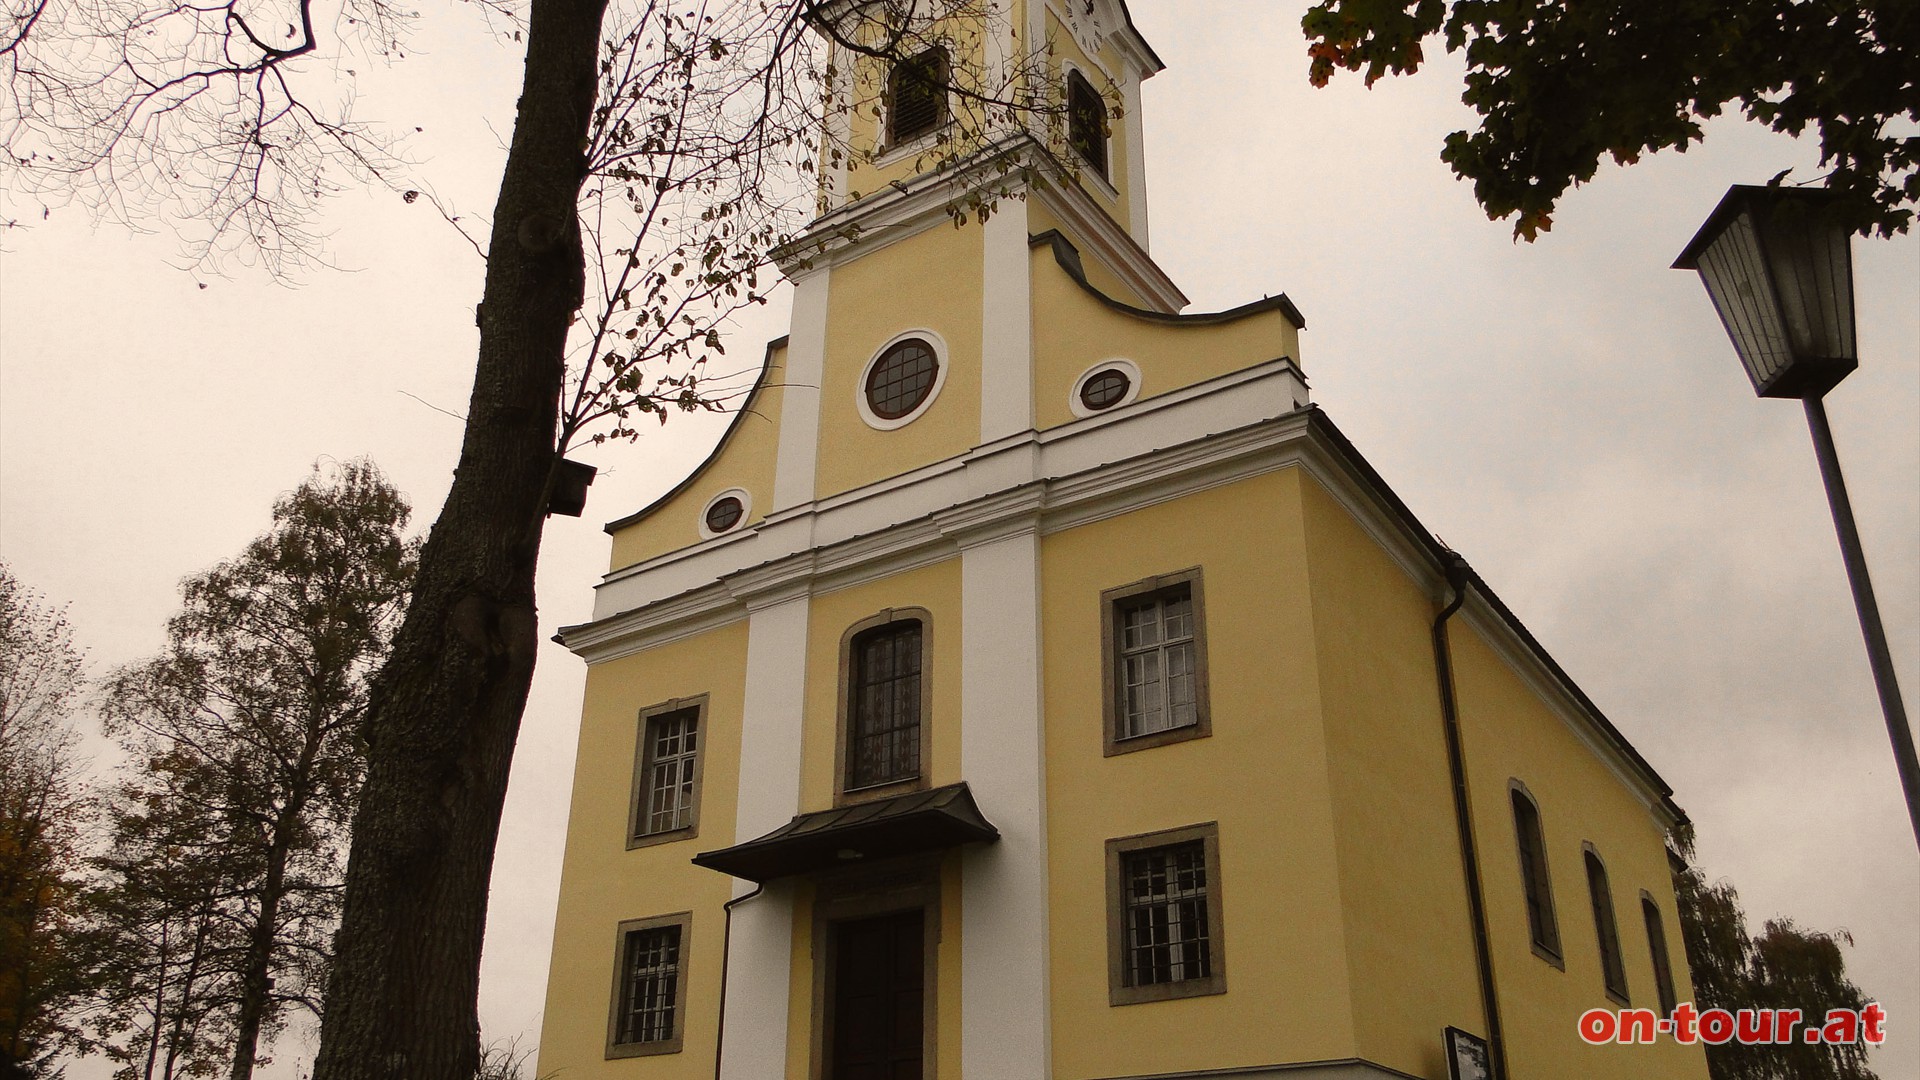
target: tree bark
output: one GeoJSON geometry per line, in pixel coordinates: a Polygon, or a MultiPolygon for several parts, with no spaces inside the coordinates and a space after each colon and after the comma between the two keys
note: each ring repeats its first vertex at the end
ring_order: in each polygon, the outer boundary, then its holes
{"type": "Polygon", "coordinates": [[[551,478],[568,327],[582,297],[585,267],[575,206],[586,170],[583,153],[595,96],[602,0],[534,0],[530,13],[522,96],[496,206],[481,310],[478,360],[460,461],[445,504],[421,555],[413,599],[388,661],[373,684],[367,717],[368,771],[356,819],[314,1080],[472,1080],[479,1058],[477,991],[490,873],[515,740],[538,649],[533,579],[551,478]]]}
{"type": "Polygon", "coordinates": [[[241,981],[241,997],[236,1016],[235,1048],[228,1080],[251,1080],[257,1057],[260,1032],[267,1013],[274,952],[280,937],[280,909],[286,894],[285,874],[292,844],[292,832],[297,828],[306,799],[306,787],[318,737],[310,737],[295,773],[294,791],[287,806],[277,815],[259,896],[259,909],[249,933],[241,981]]]}

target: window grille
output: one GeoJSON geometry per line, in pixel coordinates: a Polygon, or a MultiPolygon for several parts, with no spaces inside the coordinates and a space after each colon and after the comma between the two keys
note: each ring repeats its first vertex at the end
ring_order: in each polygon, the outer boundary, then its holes
{"type": "Polygon", "coordinates": [[[744,506],[739,498],[731,496],[716,501],[707,509],[704,520],[708,530],[716,534],[727,532],[739,523],[744,514],[744,506]]]}
{"type": "Polygon", "coordinates": [[[888,96],[890,102],[887,140],[890,145],[895,145],[935,130],[945,119],[948,76],[947,54],[944,49],[934,48],[895,64],[889,77],[888,96]]]}
{"type": "Polygon", "coordinates": [[[1627,999],[1628,993],[1617,929],[1606,869],[1595,852],[1589,849],[1584,853],[1604,983],[1607,993],[1624,1003],[1627,999]]]}
{"type": "Polygon", "coordinates": [[[693,824],[697,758],[700,738],[698,709],[686,709],[651,718],[646,726],[649,739],[642,834],[655,834],[687,828],[693,824]]]}
{"type": "Polygon", "coordinates": [[[618,1007],[615,1044],[641,1044],[671,1041],[676,1037],[679,1001],[681,925],[671,924],[628,931],[625,937],[620,999],[618,1007]]]}
{"type": "Polygon", "coordinates": [[[920,772],[922,627],[918,620],[891,623],[859,634],[851,644],[846,789],[850,791],[917,778],[920,772]]]}
{"type": "Polygon", "coordinates": [[[1208,978],[1212,973],[1208,912],[1208,870],[1204,843],[1198,840],[1123,854],[1123,875],[1125,902],[1124,985],[1136,987],[1208,978]]]}
{"type": "Polygon", "coordinates": [[[913,412],[931,394],[938,370],[938,359],[929,343],[916,338],[909,338],[890,347],[874,365],[867,379],[866,392],[869,407],[876,416],[884,420],[897,420],[913,412]]]}
{"type": "Polygon", "coordinates": [[[1547,867],[1542,825],[1537,808],[1529,797],[1518,790],[1513,790],[1511,798],[1521,865],[1523,888],[1531,940],[1534,946],[1556,957],[1560,957],[1560,947],[1547,867]]]}
{"type": "Polygon", "coordinates": [[[1102,179],[1108,176],[1106,122],[1106,105],[1101,96],[1079,72],[1070,72],[1067,81],[1068,133],[1070,146],[1102,179]]]}
{"type": "Polygon", "coordinates": [[[1196,686],[1195,631],[1190,587],[1183,583],[1146,598],[1122,604],[1120,614],[1120,690],[1122,698],[1119,738],[1129,738],[1196,724],[1198,720],[1196,686]]]}
{"type": "Polygon", "coordinates": [[[1106,409],[1120,402],[1131,388],[1131,380],[1125,372],[1117,368],[1110,368],[1097,373],[1083,383],[1080,393],[1080,400],[1086,408],[1097,411],[1106,409]]]}

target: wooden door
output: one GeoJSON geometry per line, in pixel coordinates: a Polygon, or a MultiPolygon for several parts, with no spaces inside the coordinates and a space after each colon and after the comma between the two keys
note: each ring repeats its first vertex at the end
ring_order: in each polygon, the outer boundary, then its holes
{"type": "Polygon", "coordinates": [[[830,990],[834,1031],[830,1072],[831,1080],[923,1080],[925,964],[924,912],[917,909],[874,918],[839,923],[834,926],[834,985],[830,990]]]}

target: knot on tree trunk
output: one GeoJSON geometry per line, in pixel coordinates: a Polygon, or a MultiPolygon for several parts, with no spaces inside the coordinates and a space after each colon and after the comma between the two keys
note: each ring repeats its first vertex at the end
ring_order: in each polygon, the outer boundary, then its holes
{"type": "Polygon", "coordinates": [[[522,219],[517,229],[517,239],[523,250],[532,255],[544,255],[554,250],[566,236],[566,224],[554,216],[540,212],[534,212],[522,219]]]}

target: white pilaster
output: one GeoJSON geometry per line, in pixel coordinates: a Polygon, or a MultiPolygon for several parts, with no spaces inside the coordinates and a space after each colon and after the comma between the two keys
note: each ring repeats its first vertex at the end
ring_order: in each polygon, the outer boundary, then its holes
{"type": "Polygon", "coordinates": [[[769,514],[814,500],[821,402],[820,395],[827,327],[830,268],[822,267],[796,280],[785,369],[782,374],[784,389],[773,499],[769,514]]]}
{"type": "Polygon", "coordinates": [[[1030,270],[1026,212],[1023,202],[1003,198],[984,226],[983,317],[981,392],[981,444],[1032,429],[1032,352],[1030,270]]]}
{"type": "Polygon", "coordinates": [[[1051,1075],[1044,760],[1041,695],[1038,533],[1031,518],[1024,530],[965,546],[962,553],[962,772],[985,815],[1002,833],[998,843],[969,850],[963,860],[962,1059],[966,1076],[1046,1080],[1051,1075]]]}
{"type": "MultiPolygon", "coordinates": [[[[805,685],[806,635],[810,603],[805,593],[776,599],[762,607],[750,599],[746,685],[742,722],[739,794],[734,843],[749,841],[787,823],[798,812],[801,765],[801,722],[805,685]]],[[[791,887],[776,882],[758,897],[735,908],[732,925],[720,1080],[757,1080],[785,1076],[793,907],[791,887]]],[[[739,897],[753,888],[749,882],[735,881],[734,895],[739,897]]]]}
{"type": "Polygon", "coordinates": [[[1127,72],[1123,89],[1123,99],[1126,152],[1126,168],[1129,210],[1129,233],[1143,251],[1149,250],[1147,189],[1145,165],[1142,100],[1142,84],[1146,74],[1136,67],[1127,72]]]}

